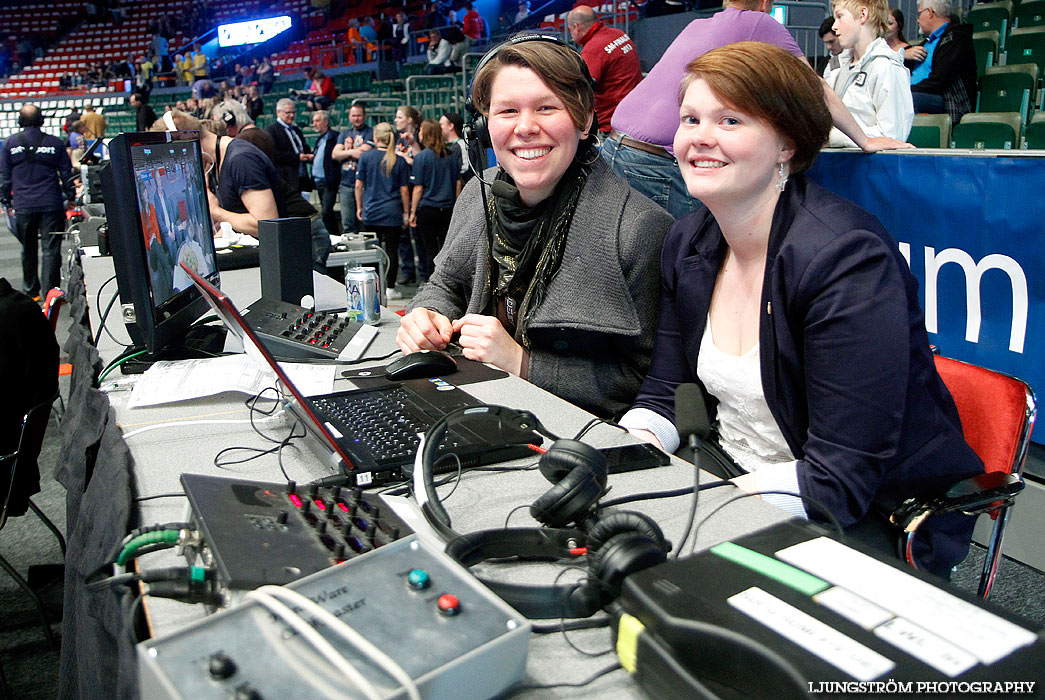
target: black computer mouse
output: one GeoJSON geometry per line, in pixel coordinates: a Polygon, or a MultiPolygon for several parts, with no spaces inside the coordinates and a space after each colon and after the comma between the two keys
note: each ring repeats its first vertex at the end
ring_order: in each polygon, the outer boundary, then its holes
{"type": "Polygon", "coordinates": [[[385,369],[385,378],[392,380],[403,380],[419,378],[428,378],[448,375],[457,371],[457,363],[454,358],[442,352],[436,351],[423,350],[418,352],[407,354],[389,364],[385,369]]]}

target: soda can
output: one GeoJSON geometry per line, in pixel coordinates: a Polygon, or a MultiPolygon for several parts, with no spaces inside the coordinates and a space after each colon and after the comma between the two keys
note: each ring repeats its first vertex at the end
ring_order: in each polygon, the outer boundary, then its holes
{"type": "Polygon", "coordinates": [[[345,267],[345,276],[347,311],[349,318],[358,322],[371,325],[379,325],[381,316],[380,312],[377,274],[372,268],[362,267],[345,267]]]}

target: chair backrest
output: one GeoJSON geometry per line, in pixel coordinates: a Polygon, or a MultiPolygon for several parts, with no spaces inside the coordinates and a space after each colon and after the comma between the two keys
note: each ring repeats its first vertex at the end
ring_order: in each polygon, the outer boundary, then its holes
{"type": "Polygon", "coordinates": [[[56,287],[47,292],[43,307],[43,313],[50,323],[52,331],[56,330],[59,313],[60,308],[65,301],[65,292],[59,288],[56,287]]]}
{"type": "Polygon", "coordinates": [[[1045,71],[1045,25],[1014,30],[1010,36],[1005,50],[1006,58],[1005,65],[1013,65],[1025,63],[1033,63],[1037,65],[1040,71],[1045,71]]]}
{"type": "Polygon", "coordinates": [[[1026,128],[1024,133],[1025,141],[1025,148],[1030,149],[1045,149],[1045,113],[1040,112],[1035,114],[1030,123],[1026,128]]]}
{"type": "Polygon", "coordinates": [[[1045,25],[1045,0],[1028,0],[1016,8],[1014,15],[1014,22],[1017,27],[1022,28],[1041,26],[1045,25]]]}
{"type": "Polygon", "coordinates": [[[986,69],[993,66],[998,62],[999,54],[999,45],[1000,35],[998,31],[994,30],[978,32],[973,34],[973,45],[976,56],[977,70],[978,77],[982,77],[986,69]]]}
{"type": "Polygon", "coordinates": [[[987,149],[1009,149],[1018,148],[1020,143],[1022,115],[1018,112],[986,112],[984,113],[968,113],[963,116],[960,123],[952,130],[952,145],[956,148],[987,149]]]}
{"type": "Polygon", "coordinates": [[[949,114],[914,114],[912,128],[907,140],[918,148],[949,148],[951,138],[951,120],[949,114]]]}
{"type": "Polygon", "coordinates": [[[1020,112],[1022,118],[1026,120],[1035,95],[1038,77],[1038,67],[1034,64],[1018,64],[1014,65],[997,66],[988,68],[982,77],[979,93],[978,112],[1020,112]]]}
{"type": "Polygon", "coordinates": [[[936,368],[955,401],[966,441],[983,461],[987,470],[1019,474],[1025,460],[1036,415],[1036,399],[1030,387],[1020,379],[978,366],[940,356],[934,356],[936,368]]]}

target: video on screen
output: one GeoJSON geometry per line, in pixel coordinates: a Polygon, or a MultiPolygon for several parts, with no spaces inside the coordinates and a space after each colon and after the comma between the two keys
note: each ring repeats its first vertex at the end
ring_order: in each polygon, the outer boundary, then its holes
{"type": "Polygon", "coordinates": [[[174,142],[166,144],[132,147],[132,154],[138,202],[154,305],[158,307],[176,294],[192,285],[191,279],[178,264],[184,262],[203,278],[216,271],[210,215],[207,206],[204,177],[200,167],[198,142],[174,142]]]}

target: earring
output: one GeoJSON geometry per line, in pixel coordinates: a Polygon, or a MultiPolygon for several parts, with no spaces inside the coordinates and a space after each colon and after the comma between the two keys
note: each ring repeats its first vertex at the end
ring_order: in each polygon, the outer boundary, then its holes
{"type": "Polygon", "coordinates": [[[788,180],[788,176],[785,172],[784,163],[778,163],[778,180],[775,186],[777,191],[782,193],[785,189],[788,180]]]}

